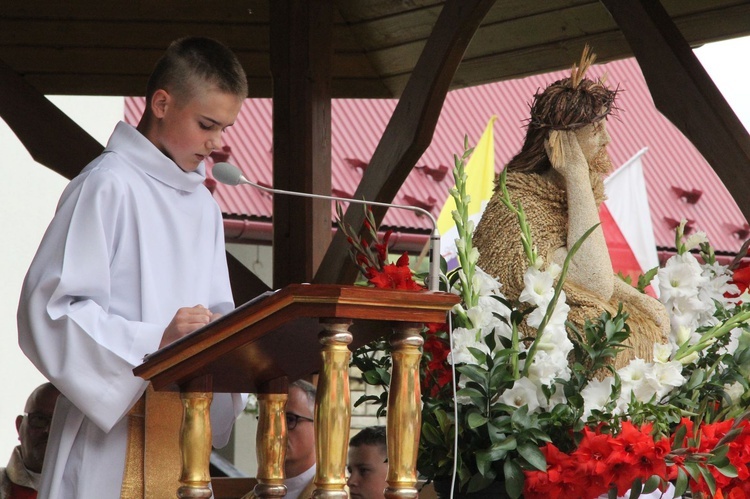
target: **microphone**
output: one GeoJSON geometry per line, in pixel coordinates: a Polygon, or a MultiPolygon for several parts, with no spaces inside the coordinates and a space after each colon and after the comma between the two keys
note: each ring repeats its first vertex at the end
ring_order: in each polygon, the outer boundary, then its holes
{"type": "Polygon", "coordinates": [[[437,226],[437,221],[430,212],[420,207],[362,200],[357,199],[284,190],[266,187],[250,181],[244,176],[239,168],[227,162],[220,162],[213,165],[212,174],[217,181],[227,185],[234,186],[246,184],[266,192],[319,199],[338,201],[352,203],[410,210],[427,216],[432,223],[433,229],[430,238],[428,286],[429,291],[439,291],[440,237],[437,226]]]}

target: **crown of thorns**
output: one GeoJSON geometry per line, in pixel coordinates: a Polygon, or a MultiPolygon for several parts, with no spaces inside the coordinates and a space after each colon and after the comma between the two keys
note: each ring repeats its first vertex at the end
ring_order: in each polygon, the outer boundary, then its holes
{"type": "Polygon", "coordinates": [[[581,60],[579,65],[573,65],[571,76],[554,82],[545,89],[535,94],[528,123],[529,127],[539,129],[562,130],[574,130],[589,125],[606,117],[617,110],[614,102],[619,89],[611,90],[605,86],[603,79],[593,80],[585,78],[585,74],[596,58],[587,45],[584,49],[581,60]]]}

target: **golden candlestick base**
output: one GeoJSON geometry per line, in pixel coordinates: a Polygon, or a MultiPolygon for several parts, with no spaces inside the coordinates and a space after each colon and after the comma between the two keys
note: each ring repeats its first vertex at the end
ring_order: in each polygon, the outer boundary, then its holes
{"type": "Polygon", "coordinates": [[[213,396],[213,392],[181,392],[181,398],[183,405],[183,417],[181,431],[180,446],[182,457],[182,473],[179,481],[183,484],[178,490],[177,495],[180,499],[190,498],[212,498],[212,492],[209,486],[210,480],[210,474],[209,470],[212,436],[210,422],[210,407],[213,396]]]}
{"type": "Polygon", "coordinates": [[[346,480],[345,472],[351,416],[350,402],[349,369],[351,353],[348,347],[353,338],[348,329],[351,324],[351,320],[320,320],[325,330],[319,334],[319,340],[322,345],[322,353],[323,366],[319,375],[315,409],[315,439],[317,467],[314,481],[316,488],[312,496],[316,499],[347,499],[348,495],[345,490],[346,480]]]}

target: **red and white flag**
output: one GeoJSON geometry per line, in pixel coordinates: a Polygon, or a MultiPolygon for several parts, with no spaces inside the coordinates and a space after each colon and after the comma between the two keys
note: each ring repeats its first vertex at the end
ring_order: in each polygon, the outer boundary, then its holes
{"type": "Polygon", "coordinates": [[[615,273],[621,272],[625,275],[630,275],[633,283],[637,283],[639,275],[659,265],[653,228],[647,196],[646,184],[643,172],[642,157],[648,149],[644,147],[604,181],[607,200],[600,208],[600,216],[605,237],[610,251],[610,255],[615,273]]]}

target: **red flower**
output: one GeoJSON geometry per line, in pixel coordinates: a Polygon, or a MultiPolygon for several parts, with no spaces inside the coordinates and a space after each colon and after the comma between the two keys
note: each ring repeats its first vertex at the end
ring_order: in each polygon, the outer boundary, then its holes
{"type": "Polygon", "coordinates": [[[735,284],[739,289],[739,294],[731,296],[738,296],[748,289],[750,285],[750,262],[742,262],[739,267],[734,270],[732,279],[731,283],[735,284]]]}
{"type": "MultiPolygon", "coordinates": [[[[428,331],[427,337],[424,344],[424,350],[425,358],[429,359],[425,371],[425,375],[422,382],[422,389],[429,393],[429,397],[436,397],[442,388],[450,384],[452,380],[452,372],[448,363],[447,359],[450,353],[450,347],[448,341],[433,334],[428,331]]],[[[441,324],[437,326],[445,326],[441,324]]]]}
{"type": "Polygon", "coordinates": [[[383,266],[381,272],[372,267],[368,268],[365,276],[371,284],[378,288],[389,289],[412,290],[416,291],[425,289],[413,280],[411,269],[408,267],[409,261],[408,253],[405,252],[399,259],[396,264],[388,264],[383,266]]]}

